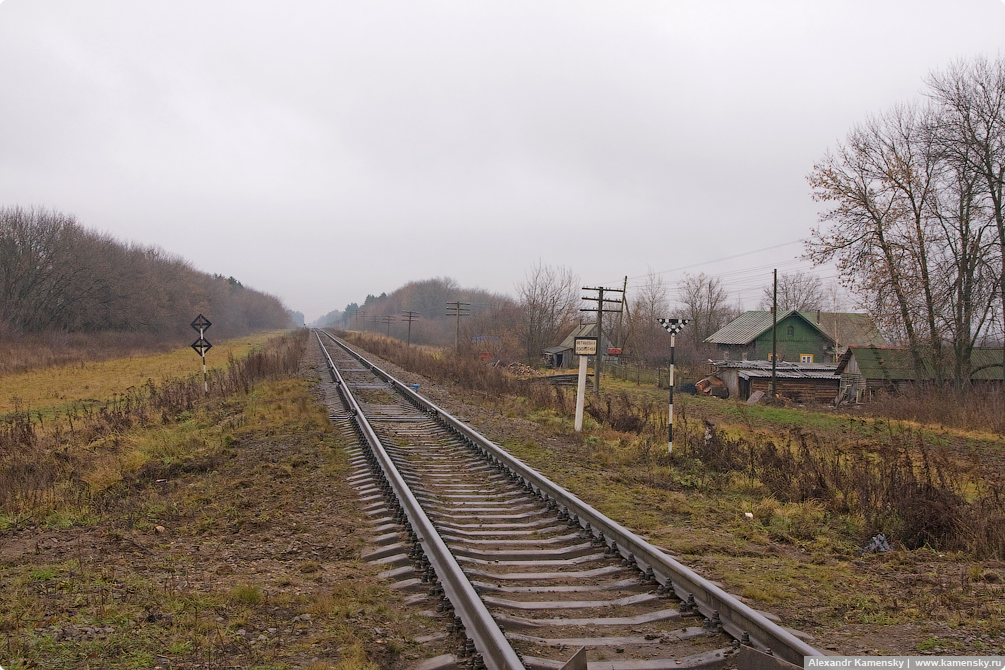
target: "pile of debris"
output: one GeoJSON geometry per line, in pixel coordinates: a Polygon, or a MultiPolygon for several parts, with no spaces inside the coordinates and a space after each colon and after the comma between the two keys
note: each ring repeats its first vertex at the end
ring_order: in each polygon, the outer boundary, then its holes
{"type": "Polygon", "coordinates": [[[529,366],[518,362],[514,362],[504,366],[505,370],[514,376],[520,379],[525,379],[537,376],[535,370],[529,366]]]}

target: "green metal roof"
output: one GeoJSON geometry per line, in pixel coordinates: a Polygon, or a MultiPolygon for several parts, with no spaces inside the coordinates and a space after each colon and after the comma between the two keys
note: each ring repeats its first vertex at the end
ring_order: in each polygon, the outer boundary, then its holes
{"type": "MultiPolygon", "coordinates": [[[[730,345],[744,345],[748,344],[772,328],[773,322],[772,311],[748,311],[708,337],[705,342],[730,345]]],[[[779,312],[778,324],[790,316],[805,319],[811,326],[816,327],[814,323],[806,319],[801,313],[794,311],[779,312]]]]}
{"type": "MultiPolygon", "coordinates": [[[[842,374],[851,355],[855,356],[861,375],[867,379],[884,379],[892,381],[916,379],[913,359],[909,349],[903,348],[868,347],[849,347],[838,368],[836,374],[842,374]]],[[[975,372],[970,377],[974,380],[1002,380],[1002,350],[998,348],[974,348],[971,357],[971,365],[975,372]]],[[[935,378],[930,355],[923,354],[923,363],[925,370],[925,380],[930,380],[935,378]]],[[[946,373],[951,374],[952,360],[948,360],[946,373]]],[[[951,359],[952,354],[951,350],[946,357],[951,359]]]]}
{"type": "MultiPolygon", "coordinates": [[[[779,324],[792,315],[798,317],[817,330],[827,339],[840,345],[875,346],[885,346],[886,342],[868,315],[858,313],[800,312],[792,311],[779,312],[778,319],[779,324]]],[[[773,319],[771,311],[747,311],[706,339],[709,343],[729,345],[747,345],[772,328],[773,319]]]]}
{"type": "Polygon", "coordinates": [[[840,346],[856,346],[863,347],[870,346],[885,347],[887,343],[868,314],[860,313],[847,313],[817,312],[801,312],[802,316],[812,322],[840,346]]]}

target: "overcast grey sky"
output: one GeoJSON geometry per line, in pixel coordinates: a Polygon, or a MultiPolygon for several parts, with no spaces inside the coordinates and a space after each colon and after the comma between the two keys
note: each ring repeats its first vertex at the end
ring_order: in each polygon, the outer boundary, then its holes
{"type": "Polygon", "coordinates": [[[773,267],[791,271],[809,265],[794,260],[817,217],[805,178],[816,160],[867,115],[919,97],[924,75],[958,57],[1005,54],[1004,0],[873,0],[451,1],[267,1],[4,0],[0,10],[0,205],[44,206],[75,214],[83,225],[183,256],[201,270],[228,275],[275,295],[310,319],[412,280],[447,275],[466,285],[510,294],[534,261],[572,267],[588,285],[620,286],[623,276],[638,277],[652,267],[674,284],[684,266],[717,275],[752,308],[773,267]],[[768,247],[769,251],[709,262],[768,247]]]}

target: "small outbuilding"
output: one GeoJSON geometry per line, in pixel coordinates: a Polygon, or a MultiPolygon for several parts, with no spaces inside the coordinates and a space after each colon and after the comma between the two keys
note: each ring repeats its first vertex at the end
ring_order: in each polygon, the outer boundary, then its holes
{"type": "MultiPolygon", "coordinates": [[[[831,403],[837,397],[841,380],[835,375],[837,365],[816,363],[793,363],[779,361],[776,367],[776,391],[780,396],[804,403],[831,403]]],[[[772,368],[772,361],[748,361],[718,360],[710,362],[713,373],[727,386],[731,397],[745,401],[758,390],[769,396],[771,390],[772,368]]]]}
{"type": "Polygon", "coordinates": [[[596,337],[596,323],[578,325],[559,345],[544,349],[543,355],[548,366],[556,369],[565,368],[573,368],[576,364],[574,350],[576,337],[596,337]]]}
{"type": "MultiPolygon", "coordinates": [[[[930,356],[923,356],[924,374],[919,380],[910,349],[905,348],[883,347],[852,347],[843,353],[835,372],[840,378],[840,399],[844,401],[861,402],[870,400],[880,391],[899,392],[918,382],[931,382],[937,379],[930,356]]],[[[971,354],[971,383],[998,387],[1002,382],[1002,348],[974,348],[971,354]]]]}

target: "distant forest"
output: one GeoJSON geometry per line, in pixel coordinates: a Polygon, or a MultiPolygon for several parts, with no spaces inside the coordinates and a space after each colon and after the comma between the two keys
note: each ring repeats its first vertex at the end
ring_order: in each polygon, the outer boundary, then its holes
{"type": "Polygon", "coordinates": [[[54,332],[84,333],[113,332],[152,334],[159,340],[174,340],[193,335],[189,324],[200,312],[212,321],[212,336],[231,337],[256,331],[289,327],[292,319],[279,298],[243,286],[237,279],[197,271],[186,261],[156,248],[122,243],[107,235],[83,228],[72,216],[43,209],[10,207],[0,208],[0,333],[9,337],[54,332]]]}
{"type": "Polygon", "coordinates": [[[462,288],[455,279],[443,277],[409,282],[388,294],[368,295],[361,305],[355,302],[346,306],[344,310],[334,310],[311,323],[312,327],[332,327],[381,332],[404,340],[409,337],[408,311],[412,313],[410,340],[414,344],[443,345],[452,344],[456,335],[457,320],[447,302],[461,302],[460,337],[467,340],[479,334],[513,330],[520,319],[518,303],[511,297],[476,288],[462,288]]]}

